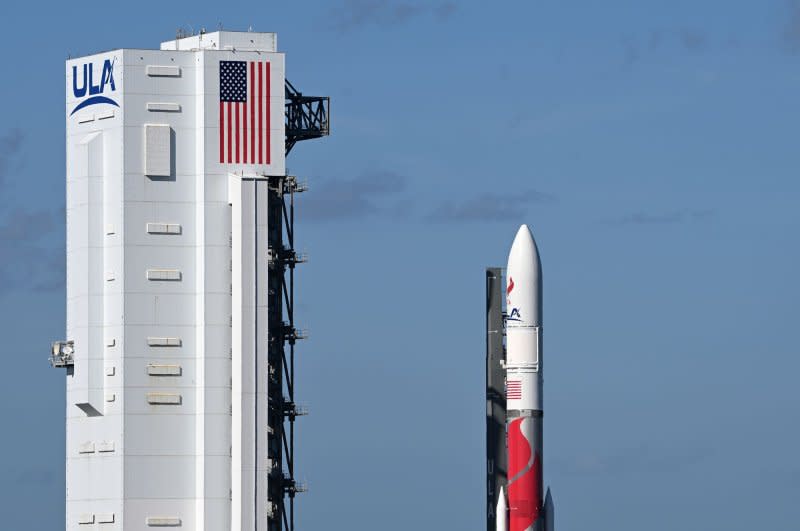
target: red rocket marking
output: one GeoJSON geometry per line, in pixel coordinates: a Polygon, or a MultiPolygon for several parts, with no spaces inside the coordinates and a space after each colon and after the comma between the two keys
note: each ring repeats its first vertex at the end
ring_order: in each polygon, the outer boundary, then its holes
{"type": "MultiPolygon", "coordinates": [[[[539,491],[541,472],[541,460],[538,452],[534,457],[532,465],[520,476],[508,485],[509,523],[509,531],[525,531],[535,523],[539,517],[540,509],[538,500],[542,497],[539,491]]],[[[524,470],[528,466],[532,451],[530,443],[525,437],[521,430],[522,419],[516,419],[509,426],[508,436],[509,478],[513,478],[524,470]]]]}
{"type": "Polygon", "coordinates": [[[509,479],[518,475],[527,465],[531,456],[531,447],[521,430],[522,418],[518,418],[510,423],[508,429],[508,444],[509,462],[507,475],[509,479]]]}
{"type": "Polygon", "coordinates": [[[509,531],[525,531],[530,527],[538,520],[540,511],[538,503],[539,496],[536,477],[541,474],[540,458],[538,454],[534,458],[534,462],[530,469],[522,476],[509,486],[509,531]]]}
{"type": "Polygon", "coordinates": [[[507,288],[507,294],[510,294],[514,287],[514,282],[512,277],[509,277],[509,282],[507,288]]]}

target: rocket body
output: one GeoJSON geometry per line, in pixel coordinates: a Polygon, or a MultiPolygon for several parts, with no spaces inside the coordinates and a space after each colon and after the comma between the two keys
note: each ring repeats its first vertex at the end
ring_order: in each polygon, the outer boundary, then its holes
{"type": "Polygon", "coordinates": [[[508,531],[544,531],[544,497],[542,468],[543,452],[542,304],[542,281],[541,264],[537,247],[528,226],[522,225],[519,230],[512,245],[507,265],[506,310],[506,394],[508,462],[507,479],[508,531]]]}

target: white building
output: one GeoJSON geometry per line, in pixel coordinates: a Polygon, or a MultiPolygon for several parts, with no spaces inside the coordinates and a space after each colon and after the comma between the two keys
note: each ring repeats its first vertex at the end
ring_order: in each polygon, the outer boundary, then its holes
{"type": "Polygon", "coordinates": [[[178,527],[195,531],[225,531],[281,529],[269,521],[280,500],[267,499],[275,466],[282,473],[268,447],[270,365],[268,361],[268,214],[269,176],[285,176],[284,55],[276,50],[276,34],[218,31],[162,43],[160,50],[122,49],[66,61],[67,181],[67,342],[54,346],[55,364],[67,367],[67,531],[96,529],[145,530],[162,527],[178,527]]]}

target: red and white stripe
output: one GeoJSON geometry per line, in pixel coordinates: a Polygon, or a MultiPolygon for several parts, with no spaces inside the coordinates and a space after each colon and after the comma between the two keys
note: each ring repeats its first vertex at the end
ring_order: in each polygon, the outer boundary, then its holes
{"type": "Polygon", "coordinates": [[[510,400],[514,399],[518,400],[522,398],[522,384],[521,380],[508,380],[506,384],[506,398],[510,400]]]}
{"type": "Polygon", "coordinates": [[[271,164],[271,134],[270,130],[271,116],[271,62],[250,61],[248,65],[248,93],[246,102],[219,102],[219,162],[226,164],[271,164]]]}

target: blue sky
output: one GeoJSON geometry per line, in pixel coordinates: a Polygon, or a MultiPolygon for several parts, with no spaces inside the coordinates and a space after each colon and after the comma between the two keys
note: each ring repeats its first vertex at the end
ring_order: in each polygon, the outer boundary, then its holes
{"type": "Polygon", "coordinates": [[[183,29],[223,28],[278,32],[289,79],[304,92],[332,96],[333,136],[297,146],[288,159],[291,172],[307,180],[312,190],[298,198],[297,245],[312,258],[299,272],[298,322],[312,334],[300,351],[299,398],[312,412],[299,426],[298,474],[311,488],[300,500],[299,529],[405,530],[412,529],[483,530],[483,459],[484,266],[502,265],[519,223],[531,224],[542,254],[545,281],[546,429],[545,479],[554,490],[558,530],[795,530],[800,519],[800,433],[797,392],[800,243],[800,149],[800,2],[775,1],[451,2],[363,0],[338,2],[141,2],[128,10],[30,2],[3,8],[8,50],[0,93],[7,103],[0,129],[0,321],[7,378],[0,390],[0,412],[7,426],[0,441],[0,513],[8,530],[60,529],[63,525],[64,375],[46,364],[49,342],[64,336],[64,59],[118,47],[154,47],[183,29]]]}

